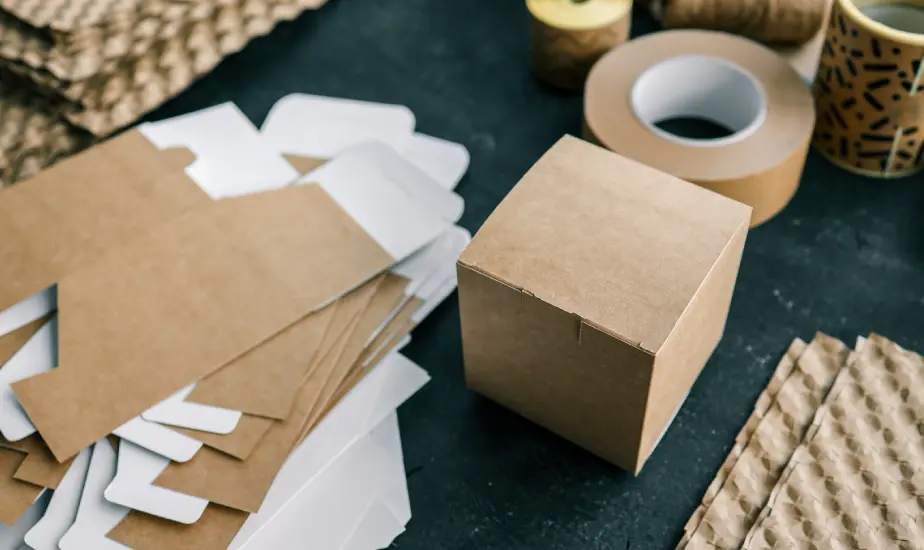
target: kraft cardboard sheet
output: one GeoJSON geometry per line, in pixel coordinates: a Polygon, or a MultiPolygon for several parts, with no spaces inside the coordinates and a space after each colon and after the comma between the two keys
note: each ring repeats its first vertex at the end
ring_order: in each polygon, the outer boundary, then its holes
{"type": "Polygon", "coordinates": [[[0,25],[0,32],[7,37],[4,67],[8,71],[19,75],[49,96],[69,121],[98,135],[105,135],[132,122],[189,86],[195,79],[214,68],[224,57],[241,49],[253,38],[268,33],[280,21],[293,19],[307,9],[314,9],[324,3],[316,0],[224,0],[217,2],[172,4],[155,2],[138,13],[142,19],[114,34],[103,32],[99,44],[87,43],[78,55],[62,54],[59,49],[40,48],[21,25],[0,25]]]}
{"type": "Polygon", "coordinates": [[[844,548],[910,548],[924,536],[920,495],[921,458],[920,403],[912,397],[924,387],[921,357],[878,335],[858,339],[854,352],[837,340],[819,333],[809,345],[797,339],[786,353],[722,467],[687,524],[678,548],[762,549],[777,548],[829,548],[833,543],[844,548]]]}
{"type": "Polygon", "coordinates": [[[272,120],[273,138],[257,129],[231,104],[140,127],[92,147],[0,193],[0,223],[13,246],[0,271],[0,466],[0,547],[27,545],[37,550],[101,548],[120,543],[130,548],[281,548],[307,540],[359,550],[388,546],[411,519],[394,409],[426,383],[428,375],[399,353],[413,331],[456,287],[455,263],[471,236],[456,225],[465,205],[452,189],[467,168],[467,153],[459,145],[414,133],[402,108],[295,95],[285,101],[299,111],[288,122],[302,127],[320,112],[327,118],[317,131],[331,131],[340,147],[308,134],[300,147],[279,136],[292,132],[278,119],[272,120]],[[286,158],[312,158],[311,165],[292,166],[286,158]],[[305,530],[304,513],[315,519],[309,534],[305,530]]]}
{"type": "Polygon", "coordinates": [[[924,358],[878,335],[872,335],[856,354],[854,361],[840,372],[827,399],[816,415],[807,435],[796,451],[755,525],[751,529],[742,548],[753,549],[775,548],[784,545],[809,547],[878,548],[915,548],[924,538],[924,504],[921,497],[924,480],[924,435],[920,429],[924,405],[920,397],[924,382],[924,358]]]}
{"type": "Polygon", "coordinates": [[[37,173],[58,159],[80,150],[89,144],[91,137],[89,133],[68,123],[56,109],[54,101],[43,96],[34,94],[14,82],[0,81],[0,188],[37,173]]]}
{"type": "Polygon", "coordinates": [[[207,2],[139,2],[135,0],[88,0],[84,1],[24,2],[9,1],[0,6],[0,129],[0,181],[9,184],[32,175],[61,158],[88,146],[95,136],[102,137],[128,125],[189,86],[194,80],[214,68],[223,58],[243,48],[250,39],[268,33],[280,21],[293,19],[305,10],[319,8],[325,0],[211,0],[207,2]]]}

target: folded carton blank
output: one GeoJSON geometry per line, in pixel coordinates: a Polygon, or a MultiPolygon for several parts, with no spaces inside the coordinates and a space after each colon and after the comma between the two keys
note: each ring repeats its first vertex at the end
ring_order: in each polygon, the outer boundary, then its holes
{"type": "Polygon", "coordinates": [[[751,208],[571,137],[565,137],[537,162],[491,216],[459,259],[458,274],[467,383],[469,387],[572,441],[620,467],[637,473],[656,445],[722,336],[748,227],[751,208]]]}
{"type": "Polygon", "coordinates": [[[382,213],[357,203],[358,188],[306,185],[214,202],[181,216],[143,238],[109,250],[101,259],[59,281],[60,331],[60,368],[17,383],[12,389],[57,459],[63,461],[170,395],[223,366],[305,316],[322,308],[435,238],[447,224],[421,210],[399,190],[375,189],[394,210],[382,213]]]}

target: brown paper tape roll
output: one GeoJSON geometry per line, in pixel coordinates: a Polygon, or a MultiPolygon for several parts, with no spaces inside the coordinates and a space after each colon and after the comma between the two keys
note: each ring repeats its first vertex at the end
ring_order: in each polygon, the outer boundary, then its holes
{"type": "Polygon", "coordinates": [[[531,15],[531,49],[533,70],[540,79],[554,86],[569,90],[580,90],[583,86],[588,73],[596,61],[607,52],[628,39],[630,29],[632,0],[527,0],[527,7],[531,15]]]}
{"type": "Polygon", "coordinates": [[[921,90],[924,55],[924,0],[905,0],[904,4],[872,0],[836,0],[827,30],[821,62],[814,86],[818,115],[813,143],[818,150],[836,164],[850,171],[876,177],[889,178],[909,175],[924,168],[924,130],[924,95],[921,90]]]}
{"type": "Polygon", "coordinates": [[[680,30],[657,33],[633,41],[605,55],[589,74],[585,95],[585,137],[611,150],[752,206],[752,227],[769,219],[784,207],[796,191],[804,165],[815,119],[812,96],[799,75],[786,61],[766,47],[740,37],[712,31],[680,30]],[[655,124],[680,117],[694,117],[712,121],[734,132],[725,138],[703,140],[680,137],[659,129],[655,124]]]}

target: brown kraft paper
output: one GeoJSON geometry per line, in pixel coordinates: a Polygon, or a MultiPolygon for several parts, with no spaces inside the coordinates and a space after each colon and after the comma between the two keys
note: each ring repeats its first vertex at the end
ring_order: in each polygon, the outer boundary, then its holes
{"type": "Polygon", "coordinates": [[[59,164],[22,184],[0,190],[0,234],[18,236],[5,242],[4,262],[0,262],[0,311],[52,285],[84,264],[91,262],[113,246],[136,238],[191,209],[211,203],[209,197],[183,172],[192,157],[188,154],[158,150],[139,133],[131,132],[100,145],[59,164]]]}
{"type": "Polygon", "coordinates": [[[284,420],[275,422],[259,445],[246,461],[236,460],[207,448],[203,449],[190,461],[182,464],[172,463],[153,483],[164,488],[182,487],[182,493],[204,498],[213,503],[252,513],[258,510],[272,482],[288,456],[290,450],[321,391],[327,375],[335,366],[340,355],[347,344],[350,334],[343,333],[331,352],[322,361],[302,387],[292,413],[284,420]]]}
{"type": "MultiPolygon", "coordinates": [[[[290,411],[298,391],[298,387],[312,363],[325,332],[334,314],[334,306],[327,307],[304,318],[199,382],[186,401],[194,402],[239,411],[251,415],[283,420],[290,411]]],[[[374,287],[369,291],[365,285],[342,299],[349,300],[358,293],[374,292],[374,287]]]]}
{"type": "Polygon", "coordinates": [[[924,517],[920,495],[924,493],[922,470],[924,442],[920,419],[924,416],[924,402],[920,397],[924,388],[924,358],[874,334],[855,354],[855,360],[839,374],[824,404],[818,412],[805,438],[794,454],[755,526],[751,530],[742,548],[748,550],[803,547],[834,548],[918,548],[924,537],[924,517]]]}
{"type": "Polygon", "coordinates": [[[686,529],[687,533],[677,549],[710,550],[714,548],[739,548],[769,497],[772,490],[810,425],[814,416],[839,372],[847,362],[849,350],[838,340],[819,334],[798,358],[795,366],[781,383],[775,396],[758,401],[757,417],[744,434],[745,440],[737,441],[732,452],[737,457],[721,484],[704,499],[704,508],[698,520],[691,520],[686,529]]]}
{"type": "Polygon", "coordinates": [[[317,425],[363,377],[367,374],[387,355],[393,351],[403,337],[410,333],[416,326],[414,322],[404,320],[423,303],[416,297],[412,297],[410,301],[405,303],[393,316],[377,337],[372,340],[360,354],[342,380],[339,386],[325,387],[325,395],[331,395],[322,406],[313,409],[299,439],[299,444],[306,439],[317,425]],[[405,310],[411,310],[405,316],[405,310]]]}
{"type": "Polygon", "coordinates": [[[327,162],[327,159],[321,159],[291,154],[283,154],[283,156],[291,166],[297,170],[300,175],[305,175],[320,167],[327,162]]]}
{"type": "Polygon", "coordinates": [[[309,434],[328,410],[336,405],[335,397],[338,390],[344,385],[350,374],[356,367],[359,360],[370,341],[371,337],[396,310],[402,300],[408,280],[390,273],[388,278],[383,282],[383,287],[353,330],[349,340],[340,355],[335,366],[324,381],[319,397],[315,402],[307,419],[303,425],[301,433],[292,446],[292,451],[309,434]]]}
{"type": "Polygon", "coordinates": [[[632,41],[604,56],[589,75],[585,93],[585,138],[629,158],[752,206],[751,226],[759,225],[779,212],[795,193],[804,167],[814,120],[813,98],[800,77],[788,63],[768,48],[740,37],[711,31],[677,30],[653,34],[632,41]],[[662,121],[680,117],[696,117],[714,120],[735,133],[721,141],[685,140],[654,127],[662,121]],[[724,87],[714,85],[718,81],[730,83],[724,87]]]}
{"type": "Polygon", "coordinates": [[[115,248],[98,261],[58,282],[60,310],[60,368],[14,384],[15,394],[58,460],[65,460],[185,386],[208,375],[301,318],[386,269],[394,260],[320,186],[300,186],[210,203],[127,245],[115,248]],[[109,336],[93,339],[88,334],[109,336]]]}
{"type": "Polygon", "coordinates": [[[678,546],[678,550],[682,549],[688,544],[690,536],[695,532],[707,510],[732,471],[759,424],[763,419],[777,395],[781,387],[791,374],[796,362],[808,345],[802,340],[797,338],[792,343],[775,370],[766,389],[760,395],[752,413],[736,438],[735,443],[704,495],[699,506],[690,518],[684,528],[684,536],[678,546]]]}
{"type": "Polygon", "coordinates": [[[40,319],[36,320],[0,337],[0,369],[26,344],[52,316],[48,315],[40,319]]]}
{"type": "Polygon", "coordinates": [[[380,325],[392,311],[406,284],[404,278],[388,276],[383,282],[383,287],[372,300],[366,310],[342,336],[338,344],[322,361],[302,386],[295,408],[289,417],[273,425],[261,444],[245,462],[205,449],[187,463],[170,465],[155,481],[156,485],[203,498],[215,503],[253,513],[257,512],[273,481],[299,439],[303,427],[318,404],[329,399],[328,380],[338,380],[347,372],[361,352],[372,331],[380,325]]]}
{"type": "Polygon", "coordinates": [[[20,481],[13,478],[14,473],[26,456],[21,452],[0,447],[0,523],[9,526],[14,525],[40,495],[44,489],[41,487],[20,481]]]}
{"type": "MultiPolygon", "coordinates": [[[[382,282],[383,277],[379,277],[345,296],[321,312],[328,311],[331,318],[325,331],[324,338],[313,353],[308,367],[297,369],[298,379],[293,378],[287,382],[295,388],[289,405],[282,420],[291,413],[291,406],[300,389],[307,374],[325,358],[346,330],[356,322],[358,316],[364,311],[373,295],[382,282]]],[[[246,460],[276,421],[272,419],[244,414],[238,426],[232,433],[224,435],[209,433],[186,429],[174,428],[182,433],[201,441],[207,446],[239,459],[246,460]]]]}
{"type": "Polygon", "coordinates": [[[902,9],[924,8],[924,3],[916,0],[900,6],[896,3],[879,0],[836,0],[823,47],[821,61],[814,85],[814,93],[818,111],[813,143],[816,149],[841,168],[864,175],[885,178],[900,177],[919,171],[924,165],[924,147],[921,128],[924,124],[924,97],[919,92],[922,62],[924,58],[924,35],[899,31],[880,23],[860,9],[877,9],[873,14],[885,15],[892,11],[900,16],[902,9]]]}
{"type": "Polygon", "coordinates": [[[320,357],[325,345],[329,345],[326,335],[331,334],[336,338],[355,317],[361,314],[381,283],[379,278],[365,284],[324,309],[297,322],[199,383],[187,400],[193,402],[241,411],[248,414],[283,420],[289,414],[302,382],[320,357]]]}
{"type": "Polygon", "coordinates": [[[72,460],[58,462],[38,434],[34,434],[16,443],[4,443],[5,445],[23,452],[26,456],[13,476],[15,479],[50,489],[56,489],[71,465],[72,460]]]}
{"type": "Polygon", "coordinates": [[[71,126],[60,117],[54,102],[44,97],[39,97],[28,87],[4,78],[0,82],[0,187],[6,186],[33,175],[63,157],[87,146],[91,140],[89,133],[71,126]]]}
{"type": "Polygon", "coordinates": [[[237,426],[231,434],[217,434],[182,428],[172,427],[172,429],[199,441],[211,448],[241,460],[246,460],[259,444],[276,421],[272,419],[245,414],[241,418],[237,426]]]}
{"type": "MultiPolygon", "coordinates": [[[[134,511],[130,512],[127,517],[108,534],[109,538],[138,550],[158,550],[162,548],[170,548],[178,550],[224,550],[243,525],[249,514],[244,512],[216,504],[210,503],[200,520],[192,525],[184,525],[134,511]]],[[[372,369],[360,369],[357,362],[351,369],[350,375],[328,405],[327,410],[332,409],[372,369]]],[[[311,429],[303,430],[302,441],[311,429]]],[[[382,354],[392,351],[386,348],[382,354]]]]}
{"type": "Polygon", "coordinates": [[[267,34],[281,21],[294,19],[307,8],[315,6],[319,3],[311,0],[236,0],[220,7],[211,15],[200,20],[189,21],[177,35],[166,40],[152,43],[142,56],[126,60],[113,72],[74,83],[68,92],[69,96],[79,95],[80,102],[62,100],[66,117],[72,123],[97,135],[106,135],[133,122],[185,89],[198,77],[209,72],[227,56],[244,48],[253,38],[267,34]]]}
{"type": "Polygon", "coordinates": [[[394,344],[411,330],[404,331],[409,326],[415,326],[411,320],[412,315],[422,306],[423,302],[420,298],[413,296],[403,304],[390,321],[368,345],[357,361],[360,367],[377,364],[373,359],[381,359],[380,355],[381,351],[394,344]]]}

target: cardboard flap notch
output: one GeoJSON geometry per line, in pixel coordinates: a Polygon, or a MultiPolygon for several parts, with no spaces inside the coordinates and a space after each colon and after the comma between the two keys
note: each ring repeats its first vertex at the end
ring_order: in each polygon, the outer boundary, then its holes
{"type": "Polygon", "coordinates": [[[164,149],[161,153],[164,164],[173,169],[180,170],[189,168],[197,159],[196,155],[187,147],[176,146],[164,149]]]}

